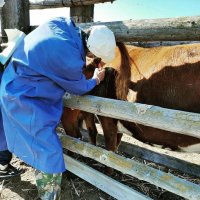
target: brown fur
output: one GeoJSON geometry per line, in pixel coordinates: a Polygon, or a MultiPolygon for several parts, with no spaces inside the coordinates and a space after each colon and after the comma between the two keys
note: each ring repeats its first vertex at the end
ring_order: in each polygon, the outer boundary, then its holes
{"type": "MultiPolygon", "coordinates": [[[[180,45],[168,47],[143,48],[131,46],[127,46],[128,51],[132,61],[131,70],[131,82],[129,83],[129,87],[132,91],[129,92],[128,101],[135,102],[159,106],[167,108],[199,113],[200,113],[200,102],[199,104],[200,95],[200,44],[191,44],[187,45],[180,45]]],[[[123,122],[123,125],[134,134],[132,135],[141,141],[156,144],[163,145],[163,147],[169,147],[175,150],[179,150],[179,147],[186,147],[190,145],[200,143],[200,139],[188,136],[178,134],[133,123],[123,122]]],[[[111,63],[108,65],[118,70],[120,61],[119,56],[117,51],[117,58],[111,63]]]]}
{"type": "Polygon", "coordinates": [[[76,138],[80,138],[82,137],[79,129],[78,122],[79,117],[80,113],[80,110],[67,108],[68,107],[64,107],[63,112],[61,119],[62,124],[64,129],[67,134],[71,136],[76,138]]]}
{"type": "Polygon", "coordinates": [[[117,89],[116,90],[117,99],[123,100],[127,100],[127,96],[129,89],[129,83],[131,76],[131,61],[127,50],[124,44],[119,42],[117,42],[117,47],[119,48],[120,52],[121,61],[120,65],[119,72],[116,78],[116,85],[118,85],[117,89]]]}

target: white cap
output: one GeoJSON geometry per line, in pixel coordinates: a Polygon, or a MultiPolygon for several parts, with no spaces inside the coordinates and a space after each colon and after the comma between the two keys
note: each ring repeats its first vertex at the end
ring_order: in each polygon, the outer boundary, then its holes
{"type": "Polygon", "coordinates": [[[116,43],[114,33],[106,26],[102,25],[98,25],[92,27],[89,37],[88,36],[87,46],[91,53],[92,53],[96,56],[101,58],[103,62],[107,63],[114,59],[115,55],[115,53],[116,43]]]}

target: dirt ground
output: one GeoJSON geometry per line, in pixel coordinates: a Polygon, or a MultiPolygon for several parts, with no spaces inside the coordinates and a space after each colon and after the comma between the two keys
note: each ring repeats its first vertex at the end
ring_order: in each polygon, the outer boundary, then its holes
{"type": "MultiPolygon", "coordinates": [[[[23,162],[17,158],[13,158],[12,163],[14,166],[19,167],[26,171],[19,177],[14,178],[6,180],[0,180],[0,200],[38,200],[37,189],[35,184],[34,175],[34,171],[32,167],[28,166],[23,162]]],[[[95,187],[69,172],[65,172],[63,175],[61,196],[61,200],[114,200],[114,198],[101,191],[95,187]]],[[[163,189],[150,184],[144,181],[142,181],[128,175],[125,175],[119,172],[115,171],[112,177],[113,178],[125,184],[155,200],[184,200],[184,198],[173,194],[163,189]]],[[[103,172],[104,167],[99,163],[90,159],[83,158],[78,155],[75,158],[86,163],[99,171],[103,172]]],[[[194,163],[200,164],[200,158],[198,154],[182,154],[177,153],[177,154],[173,152],[173,155],[180,158],[183,155],[185,160],[193,158],[194,163]]],[[[200,179],[195,178],[190,176],[186,174],[180,174],[169,169],[167,169],[169,172],[196,183],[200,185],[200,179]]],[[[158,166],[153,163],[148,163],[140,159],[140,161],[154,167],[158,168],[158,166]]],[[[127,136],[123,136],[123,140],[130,142],[130,138],[127,136]]],[[[160,150],[164,153],[170,154],[172,152],[165,150],[160,150]]],[[[131,140],[134,143],[139,141],[131,140]]],[[[139,145],[147,145],[145,144],[139,143],[139,145]]],[[[156,147],[150,147],[152,149],[156,147]]]]}
{"type": "MultiPolygon", "coordinates": [[[[32,167],[28,166],[23,162],[20,160],[16,158],[14,158],[12,162],[13,165],[16,166],[23,168],[26,172],[21,175],[21,179],[20,181],[20,177],[13,178],[8,180],[3,180],[5,181],[0,180],[0,199],[3,200],[38,200],[37,189],[35,185],[34,175],[34,171],[32,167]]],[[[62,192],[61,200],[74,200],[78,199],[82,200],[91,199],[95,200],[112,199],[108,195],[102,192],[76,176],[68,172],[67,172],[63,174],[62,187],[62,192]]]]}

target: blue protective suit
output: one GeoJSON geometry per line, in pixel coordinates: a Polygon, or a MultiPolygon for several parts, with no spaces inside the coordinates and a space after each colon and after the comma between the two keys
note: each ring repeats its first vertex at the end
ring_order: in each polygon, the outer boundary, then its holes
{"type": "Polygon", "coordinates": [[[0,151],[4,151],[7,150],[7,145],[4,131],[3,127],[2,116],[1,111],[0,114],[0,151]]]}
{"type": "MultiPolygon", "coordinates": [[[[7,150],[7,144],[4,131],[2,117],[1,110],[0,112],[0,151],[4,151],[7,150]]],[[[0,72],[0,81],[1,83],[2,74],[4,73],[0,72]]]]}
{"type": "Polygon", "coordinates": [[[25,162],[37,169],[46,173],[59,173],[65,170],[61,143],[56,133],[56,128],[60,120],[63,108],[62,98],[65,91],[74,94],[81,95],[93,89],[96,84],[95,79],[86,80],[85,76],[82,73],[82,68],[85,63],[85,57],[81,40],[73,22],[64,18],[56,18],[42,25],[26,36],[14,53],[11,60],[4,73],[2,78],[1,95],[2,113],[5,133],[7,141],[8,149],[25,162]]]}

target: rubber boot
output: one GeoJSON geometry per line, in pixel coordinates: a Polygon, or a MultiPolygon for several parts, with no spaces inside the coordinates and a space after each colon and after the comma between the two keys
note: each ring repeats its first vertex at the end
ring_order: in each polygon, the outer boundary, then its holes
{"type": "Polygon", "coordinates": [[[35,173],[36,183],[38,191],[39,196],[41,200],[60,200],[61,187],[62,173],[50,174],[45,173],[38,170],[36,170],[35,173]]]}

